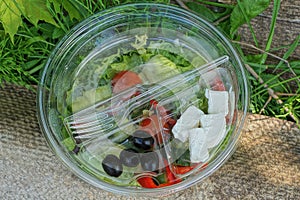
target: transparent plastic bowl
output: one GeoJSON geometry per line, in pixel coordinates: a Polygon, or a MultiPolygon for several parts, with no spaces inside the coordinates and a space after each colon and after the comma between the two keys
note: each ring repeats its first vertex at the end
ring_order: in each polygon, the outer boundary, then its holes
{"type": "Polygon", "coordinates": [[[247,81],[241,60],[228,40],[213,26],[198,16],[176,7],[158,4],[147,3],[143,4],[130,4],[112,8],[96,14],[82,22],[71,30],[56,47],[50,56],[41,76],[38,92],[38,115],[41,128],[49,144],[55,153],[72,172],[92,185],[117,194],[144,196],[162,196],[182,190],[200,182],[219,168],[230,156],[234,151],[246,116],[248,104],[248,90],[247,81]]]}

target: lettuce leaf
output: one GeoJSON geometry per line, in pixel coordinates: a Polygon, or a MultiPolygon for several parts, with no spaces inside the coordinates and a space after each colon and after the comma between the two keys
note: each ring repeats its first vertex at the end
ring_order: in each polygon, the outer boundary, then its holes
{"type": "Polygon", "coordinates": [[[174,63],[165,57],[159,54],[153,57],[144,65],[140,75],[144,81],[150,84],[156,83],[180,74],[180,72],[177,68],[175,63],[174,63]]]}
{"type": "MultiPolygon", "coordinates": [[[[111,87],[110,85],[104,85],[106,86],[101,86],[95,89],[92,89],[84,92],[82,96],[80,96],[73,100],[71,99],[68,100],[72,106],[72,111],[75,112],[79,111],[92,105],[96,102],[109,98],[112,94],[111,87]]],[[[71,98],[73,97],[68,97],[71,98]]]]}

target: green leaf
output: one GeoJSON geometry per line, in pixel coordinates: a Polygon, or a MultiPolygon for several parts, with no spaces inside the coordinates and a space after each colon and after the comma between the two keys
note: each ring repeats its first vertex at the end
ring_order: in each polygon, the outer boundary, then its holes
{"type": "Polygon", "coordinates": [[[4,0],[0,1],[0,21],[2,24],[6,34],[9,34],[10,37],[12,42],[14,41],[14,36],[17,32],[22,23],[21,12],[14,2],[15,1],[9,0],[4,0]]]}
{"type": "Polygon", "coordinates": [[[68,16],[69,14],[71,20],[74,19],[78,19],[78,20],[82,19],[85,14],[85,9],[81,4],[76,1],[72,0],[47,0],[52,3],[53,3],[54,9],[56,13],[60,14],[61,12],[61,6],[68,12],[68,16]]]}
{"type": "Polygon", "coordinates": [[[16,0],[17,3],[21,5],[20,7],[23,14],[30,22],[36,26],[39,21],[44,20],[44,21],[54,25],[57,26],[58,26],[53,17],[47,8],[45,0],[29,0],[31,1],[25,0],[16,0]]]}
{"type": "Polygon", "coordinates": [[[230,18],[231,26],[230,34],[233,35],[240,26],[247,22],[247,19],[250,20],[252,19],[261,13],[267,8],[269,7],[270,1],[271,0],[244,0],[237,4],[233,10],[230,18]]]}
{"type": "Polygon", "coordinates": [[[23,0],[4,0],[0,1],[0,21],[2,24],[6,34],[7,32],[12,40],[10,41],[14,41],[14,35],[17,33],[18,29],[22,24],[22,16],[23,16],[36,26],[38,22],[42,20],[53,25],[58,26],[53,17],[49,11],[46,5],[46,0],[29,0],[31,1],[23,0]]]}
{"type": "Polygon", "coordinates": [[[259,63],[261,59],[261,56],[262,58],[263,54],[257,54],[251,55],[253,54],[249,54],[244,57],[244,58],[246,62],[255,63],[259,63]]]}
{"type": "Polygon", "coordinates": [[[62,1],[63,6],[66,11],[67,11],[69,15],[71,20],[75,18],[76,19],[82,19],[82,17],[78,9],[68,0],[63,0],[65,1],[62,1]]]}
{"type": "Polygon", "coordinates": [[[218,20],[218,18],[220,14],[218,13],[216,13],[211,10],[205,6],[195,2],[187,2],[186,5],[188,8],[205,18],[211,22],[215,21],[217,18],[218,20]]]}
{"type": "Polygon", "coordinates": [[[60,28],[55,28],[53,31],[52,35],[52,39],[56,39],[61,37],[66,33],[60,28]]]}
{"type": "Polygon", "coordinates": [[[67,137],[69,138],[64,139],[62,142],[65,147],[70,151],[72,151],[75,147],[76,145],[74,141],[71,137],[67,137]]]}
{"type": "Polygon", "coordinates": [[[62,5],[62,0],[48,0],[48,2],[52,3],[54,7],[54,11],[59,14],[63,11],[61,10],[62,8],[61,3],[62,5]]]}
{"type": "Polygon", "coordinates": [[[198,2],[186,2],[186,6],[197,14],[204,18],[208,21],[215,24],[224,34],[229,35],[231,26],[229,17],[227,18],[231,13],[232,11],[231,5],[224,4],[225,7],[220,7],[224,5],[219,3],[214,2],[200,1],[201,2],[205,4],[205,5],[197,3],[198,2]],[[223,8],[222,11],[218,11],[216,12],[206,6],[211,4],[212,2],[212,5],[221,8],[223,8]]]}
{"type": "Polygon", "coordinates": [[[225,20],[219,23],[217,27],[222,31],[222,33],[229,37],[230,35],[231,24],[229,19],[225,20]]]}
{"type": "Polygon", "coordinates": [[[54,31],[54,29],[59,29],[59,28],[51,24],[47,23],[39,23],[38,28],[38,30],[43,34],[39,34],[46,40],[48,40],[50,37],[51,39],[54,31]]]}

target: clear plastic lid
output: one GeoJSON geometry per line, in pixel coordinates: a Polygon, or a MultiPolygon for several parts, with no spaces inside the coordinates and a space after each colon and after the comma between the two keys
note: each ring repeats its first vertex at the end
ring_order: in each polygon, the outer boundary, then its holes
{"type": "Polygon", "coordinates": [[[39,92],[39,113],[41,125],[50,144],[58,155],[75,173],[92,184],[110,191],[128,194],[132,191],[138,192],[151,187],[151,194],[162,188],[168,187],[179,190],[201,180],[219,167],[233,151],[243,123],[248,102],[248,91],[243,69],[238,56],[225,37],[201,18],[174,7],[157,4],[133,4],[112,9],[94,16],[77,26],[57,47],[48,62],[42,77],[39,92]]]}

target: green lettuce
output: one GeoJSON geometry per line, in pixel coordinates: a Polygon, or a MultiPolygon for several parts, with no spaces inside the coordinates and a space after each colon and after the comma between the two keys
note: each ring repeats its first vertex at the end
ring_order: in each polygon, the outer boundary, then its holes
{"type": "MultiPolygon", "coordinates": [[[[75,112],[79,111],[90,106],[94,105],[95,103],[108,98],[111,97],[112,94],[111,87],[110,85],[106,85],[93,89],[83,92],[83,95],[71,100],[71,99],[67,101],[71,102],[72,107],[72,111],[75,112]]],[[[69,98],[71,98],[70,96],[69,98]]]]}
{"type": "Polygon", "coordinates": [[[150,84],[160,82],[164,80],[180,74],[180,71],[177,69],[176,64],[171,61],[167,58],[159,54],[153,57],[144,65],[140,74],[141,78],[150,84]]]}

